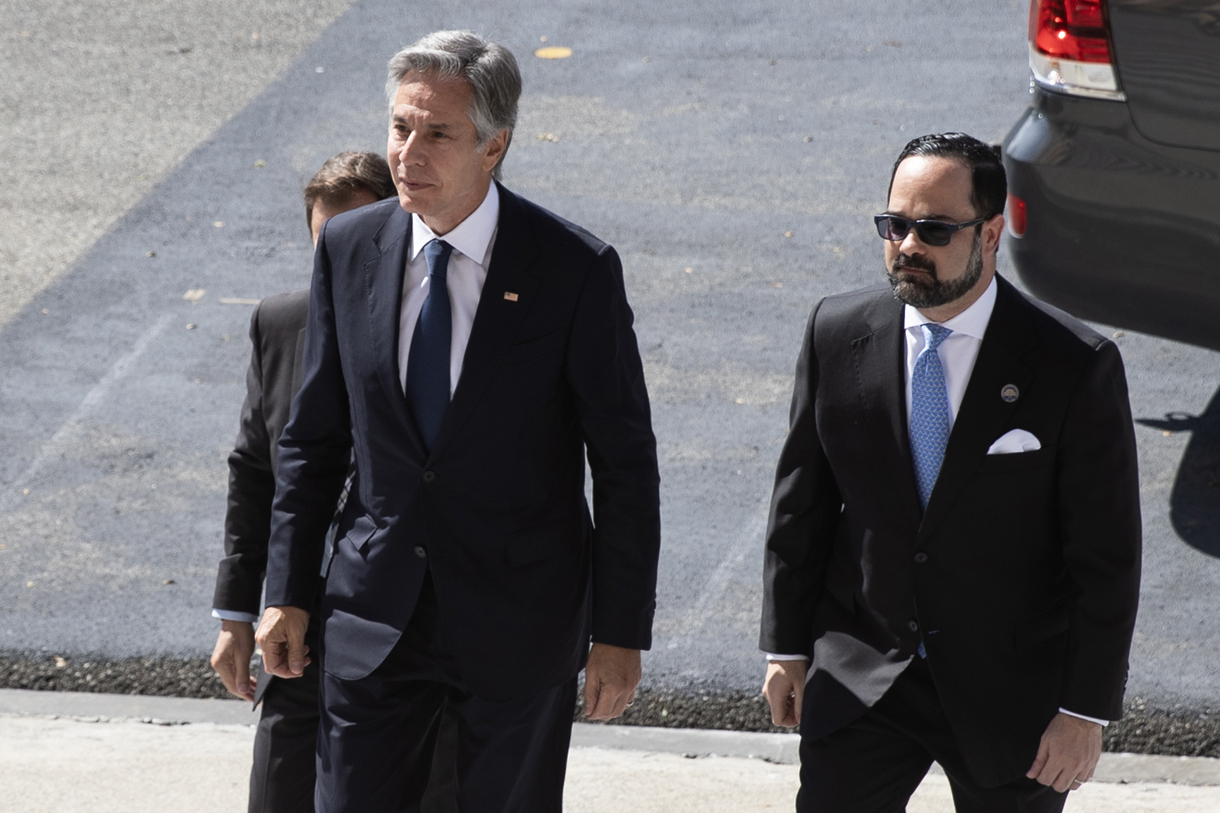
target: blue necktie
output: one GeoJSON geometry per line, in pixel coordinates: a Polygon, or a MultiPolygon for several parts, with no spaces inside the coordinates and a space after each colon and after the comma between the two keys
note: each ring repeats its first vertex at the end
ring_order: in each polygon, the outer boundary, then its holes
{"type": "Polygon", "coordinates": [[[405,392],[407,400],[425,445],[429,452],[434,444],[450,400],[451,387],[450,376],[451,332],[452,315],[447,287],[447,266],[453,246],[435,238],[425,245],[423,250],[429,270],[428,294],[422,306],[409,349],[405,392]]]}
{"type": "Polygon", "coordinates": [[[938,324],[923,324],[925,347],[917,358],[912,377],[912,402],[909,429],[910,442],[918,490],[922,507],[926,509],[941,467],[950,432],[950,410],[944,374],[937,348],[953,331],[938,324]]]}

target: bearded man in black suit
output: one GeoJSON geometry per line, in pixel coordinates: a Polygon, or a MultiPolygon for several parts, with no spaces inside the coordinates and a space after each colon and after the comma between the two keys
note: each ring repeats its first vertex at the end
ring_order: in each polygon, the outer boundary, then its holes
{"type": "Polygon", "coordinates": [[[522,81],[509,51],[468,32],[438,32],[401,51],[390,61],[388,155],[399,197],[333,218],[323,227],[316,254],[301,389],[281,441],[264,614],[257,636],[268,672],[285,677],[300,676],[310,660],[304,642],[322,566],[329,572],[320,611],[324,646],[316,808],[327,813],[417,810],[429,775],[439,719],[449,709],[459,722],[455,780],[459,810],[472,813],[560,811],[578,672],[585,667],[585,709],[592,719],[614,718],[631,702],[641,675],[640,650],[650,647],[659,542],[659,477],[646,388],[618,255],[609,245],[508,190],[496,180],[512,134],[522,81]],[[352,449],[357,475],[328,560],[321,543],[348,467],[352,449]],[[584,496],[586,458],[592,477],[592,512],[584,496]]]}
{"type": "Polygon", "coordinates": [[[1122,362],[1116,346],[1080,322],[1024,296],[994,272],[1007,189],[998,151],[964,134],[915,138],[895,162],[887,210],[875,218],[884,247],[889,286],[823,299],[810,318],[797,368],[789,435],[779,461],[766,546],[761,648],[770,655],[764,690],[777,725],[801,725],[801,783],[797,811],[901,811],[934,760],[946,770],[958,811],[1061,811],[1068,791],[1090,780],[1100,754],[1102,725],[1120,717],[1138,598],[1141,534],[1135,441],[1122,362]]]}
{"type": "MultiPolygon", "coordinates": [[[[279,437],[289,418],[291,403],[302,381],[301,363],[309,297],[308,288],[269,296],[255,307],[250,324],[251,355],[237,441],[229,458],[228,508],[225,521],[225,555],[220,564],[213,601],[213,616],[223,621],[210,663],[234,696],[263,705],[255,740],[248,809],[252,813],[300,813],[312,810],[315,775],[315,749],[318,723],[317,666],[311,666],[299,681],[281,681],[264,672],[255,678],[249,672],[266,566],[279,437]]],[[[327,160],[304,188],[305,218],[315,245],[323,223],[333,216],[395,195],[395,189],[388,165],[382,156],[369,152],[343,152],[327,160]]],[[[310,644],[316,649],[316,624],[309,633],[310,644]]]]}

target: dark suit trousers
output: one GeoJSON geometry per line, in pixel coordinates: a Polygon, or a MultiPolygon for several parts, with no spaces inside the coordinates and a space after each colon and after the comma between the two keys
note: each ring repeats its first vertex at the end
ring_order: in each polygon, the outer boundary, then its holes
{"type": "Polygon", "coordinates": [[[851,724],[818,739],[801,738],[801,784],[796,807],[797,813],[901,813],[934,761],[942,765],[949,780],[957,813],[1057,813],[1063,809],[1067,797],[1024,776],[1000,787],[982,788],[970,779],[944,713],[927,662],[917,657],[873,707],[851,724]]]}
{"type": "Polygon", "coordinates": [[[386,660],[367,677],[349,682],[324,673],[322,679],[322,718],[318,749],[318,783],[315,805],[319,813],[428,813],[430,806],[429,776],[434,787],[448,778],[457,791],[457,809],[463,813],[560,813],[576,692],[576,677],[536,695],[508,702],[492,702],[473,696],[458,673],[438,631],[435,592],[428,576],[410,623],[386,660]],[[433,759],[442,718],[457,731],[457,757],[450,769],[434,770],[433,759]]]}
{"type": "Polygon", "coordinates": [[[316,748],[319,717],[318,689],[319,681],[319,626],[316,611],[312,615],[305,639],[311,661],[300,678],[288,679],[273,677],[260,669],[259,681],[269,681],[261,697],[262,711],[256,731],[248,808],[249,813],[312,813],[316,771],[316,748]]]}
{"type": "MultiPolygon", "coordinates": [[[[260,670],[260,680],[270,682],[262,697],[262,713],[256,730],[253,765],[250,778],[249,813],[312,813],[314,806],[319,718],[319,657],[317,623],[318,614],[314,612],[306,639],[312,659],[301,678],[291,679],[275,678],[260,670]]],[[[457,723],[452,712],[447,710],[438,734],[431,775],[421,806],[422,813],[456,813],[455,765],[457,742],[457,723]]]]}

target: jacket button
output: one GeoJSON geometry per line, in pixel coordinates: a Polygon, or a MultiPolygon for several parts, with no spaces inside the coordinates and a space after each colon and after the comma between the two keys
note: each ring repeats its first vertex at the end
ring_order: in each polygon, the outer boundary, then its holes
{"type": "Polygon", "coordinates": [[[918,622],[914,620],[910,620],[908,624],[909,629],[913,632],[918,632],[919,628],[918,622]]]}
{"type": "Polygon", "coordinates": [[[928,561],[928,557],[926,553],[921,551],[914,555],[914,562],[918,564],[924,564],[928,561]]]}
{"type": "Polygon", "coordinates": [[[423,483],[431,483],[436,480],[436,476],[434,472],[429,470],[424,472],[422,476],[423,483]]]}
{"type": "Polygon", "coordinates": [[[426,549],[421,546],[416,546],[414,549],[415,554],[420,558],[426,558],[427,554],[426,549]]]}

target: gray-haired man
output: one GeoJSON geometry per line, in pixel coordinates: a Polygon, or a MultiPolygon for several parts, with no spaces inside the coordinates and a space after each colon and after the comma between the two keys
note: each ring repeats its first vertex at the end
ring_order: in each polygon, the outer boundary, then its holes
{"type": "Polygon", "coordinates": [[[358,483],[341,518],[322,607],[324,649],[317,809],[324,813],[417,810],[426,782],[441,711],[458,718],[457,793],[461,811],[559,811],[578,671],[586,664],[585,708],[594,720],[617,716],[631,701],[641,673],[639,651],[650,645],[659,540],[658,473],[646,388],[618,257],[611,247],[493,182],[511,138],[521,80],[510,52],[467,32],[439,32],[398,53],[390,62],[391,118],[387,153],[400,198],[331,220],[318,240],[301,390],[281,440],[264,614],[258,635],[268,671],[284,677],[300,675],[308,659],[303,642],[322,558],[322,539],[354,448],[358,483]],[[583,497],[586,454],[593,477],[593,515],[583,497]]]}

